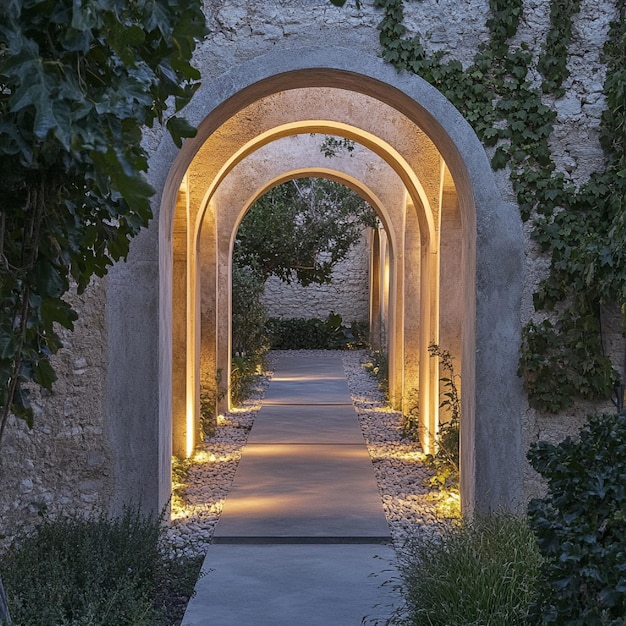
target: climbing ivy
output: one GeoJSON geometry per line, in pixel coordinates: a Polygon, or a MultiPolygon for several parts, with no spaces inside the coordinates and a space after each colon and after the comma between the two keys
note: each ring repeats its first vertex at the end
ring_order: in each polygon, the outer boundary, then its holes
{"type": "Polygon", "coordinates": [[[535,310],[549,312],[550,318],[541,322],[531,322],[524,328],[520,369],[532,406],[555,413],[569,405],[575,397],[592,398],[609,397],[618,377],[602,348],[599,307],[606,302],[626,303],[626,228],[624,210],[626,191],[625,135],[626,51],[625,0],[617,0],[618,19],[612,23],[605,48],[607,109],[602,118],[601,139],[606,155],[606,166],[578,189],[566,182],[564,175],[556,170],[549,142],[557,112],[543,100],[544,94],[560,97],[564,92],[562,85],[568,75],[567,56],[573,19],[580,8],[580,0],[551,0],[550,28],[536,67],[544,78],[538,87],[528,81],[534,57],[525,44],[511,45],[523,13],[523,0],[490,0],[489,40],[480,46],[470,66],[466,68],[442,51],[427,53],[420,36],[408,37],[404,23],[403,0],[373,0],[385,13],[379,26],[384,58],[398,68],[416,73],[440,90],[463,114],[486,146],[496,147],[491,161],[494,169],[509,168],[510,177],[523,220],[532,222],[534,239],[551,259],[550,272],[534,296],[535,310]]]}
{"type": "Polygon", "coordinates": [[[563,82],[569,75],[567,68],[567,55],[572,33],[572,18],[580,9],[580,0],[552,0],[550,8],[550,15],[551,27],[547,35],[545,48],[539,59],[537,67],[544,79],[542,86],[544,93],[551,93],[558,97],[564,95],[563,82]]]}

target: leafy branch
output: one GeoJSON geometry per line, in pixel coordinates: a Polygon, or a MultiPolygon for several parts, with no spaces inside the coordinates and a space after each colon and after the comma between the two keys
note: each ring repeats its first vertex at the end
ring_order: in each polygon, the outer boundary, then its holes
{"type": "Polygon", "coordinates": [[[62,346],[57,328],[73,329],[77,314],[64,298],[74,284],[79,293],[85,290],[94,276],[103,277],[111,264],[127,255],[131,240],[151,219],[150,197],[155,193],[144,177],[148,160],[142,144],[142,128],[164,123],[177,145],[196,131],[175,115],[190,99],[198,86],[199,72],[189,64],[197,40],[205,34],[205,18],[198,0],[154,0],[150,2],[127,3],[96,0],[86,3],[16,0],[0,5],[0,300],[0,442],[11,412],[32,424],[33,415],[27,396],[32,382],[50,390],[56,376],[49,358],[62,346]]]}

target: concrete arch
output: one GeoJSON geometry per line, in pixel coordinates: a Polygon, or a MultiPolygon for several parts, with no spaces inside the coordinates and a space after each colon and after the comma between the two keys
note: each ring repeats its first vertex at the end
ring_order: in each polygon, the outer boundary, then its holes
{"type": "MultiPolygon", "coordinates": [[[[281,175],[268,180],[260,187],[253,183],[255,190],[241,206],[238,217],[231,231],[229,261],[232,261],[232,252],[237,231],[244,216],[255,201],[275,186],[296,178],[317,177],[331,179],[350,188],[362,197],[376,211],[388,234],[387,239],[390,251],[390,280],[392,292],[392,309],[389,315],[392,325],[389,331],[390,336],[395,339],[396,334],[401,334],[401,323],[394,307],[395,301],[393,294],[398,289],[397,282],[398,271],[396,259],[397,255],[397,237],[385,203],[371,187],[359,180],[339,170],[331,170],[327,168],[310,167],[284,171],[281,175]]],[[[228,312],[224,319],[228,325],[228,329],[224,333],[230,340],[231,332],[232,305],[229,297],[228,312]]],[[[223,353],[221,364],[222,371],[229,371],[227,360],[231,352],[229,344],[229,349],[223,353]]],[[[394,358],[399,348],[393,339],[388,346],[390,359],[394,358]]],[[[391,372],[390,388],[393,389],[396,384],[393,372],[391,372]]],[[[231,289],[229,284],[224,290],[230,295],[231,289]]],[[[402,381],[397,381],[397,387],[402,387],[402,381]]]]}
{"type": "Polygon", "coordinates": [[[211,184],[203,201],[203,206],[198,217],[195,227],[197,233],[203,212],[206,208],[214,191],[218,187],[234,166],[261,147],[283,137],[301,134],[330,134],[352,140],[364,146],[385,160],[399,176],[416,206],[421,205],[423,210],[418,213],[418,218],[424,231],[430,241],[434,234],[434,225],[432,211],[422,185],[412,169],[400,153],[386,142],[379,139],[368,132],[342,123],[319,120],[303,120],[296,123],[285,124],[264,132],[242,146],[233,156],[229,158],[211,184]]]}
{"type": "Polygon", "coordinates": [[[277,93],[297,94],[299,89],[321,88],[338,89],[372,99],[408,120],[437,148],[455,186],[461,220],[464,324],[462,331],[463,353],[462,502],[466,512],[517,508],[521,501],[521,429],[520,424],[521,386],[516,374],[520,339],[519,311],[523,262],[521,224],[516,207],[500,198],[484,149],[466,121],[443,96],[419,77],[398,72],[381,60],[358,51],[339,48],[301,48],[288,55],[281,51],[263,55],[203,86],[185,112],[190,121],[199,126],[198,136],[178,150],[165,138],[150,162],[150,180],[157,191],[155,214],[159,215],[152,228],[134,241],[128,263],[116,267],[109,279],[109,325],[122,330],[110,347],[109,363],[123,362],[128,353],[141,366],[108,373],[109,416],[147,461],[142,472],[133,471],[134,458],[127,456],[115,471],[127,487],[119,490],[122,500],[130,501],[142,493],[146,508],[158,509],[169,497],[169,462],[171,453],[172,305],[173,239],[176,235],[176,208],[185,212],[189,207],[179,194],[190,164],[203,145],[230,119],[247,106],[277,93]],[[123,417],[129,413],[137,417],[130,431],[123,417]]]}
{"type": "MultiPolygon", "coordinates": [[[[209,214],[220,216],[221,196],[225,198],[224,204],[228,206],[227,215],[216,227],[217,235],[206,234],[207,229],[201,229],[207,245],[195,255],[200,259],[213,258],[212,249],[218,247],[221,260],[217,265],[230,268],[231,250],[225,248],[224,243],[233,239],[243,213],[247,210],[253,199],[266,192],[274,182],[305,174],[328,176],[351,186],[364,196],[377,208],[391,240],[391,250],[395,251],[403,249],[402,239],[403,233],[402,213],[405,209],[407,192],[400,176],[385,160],[379,159],[387,168],[388,176],[349,173],[335,162],[335,170],[329,170],[324,158],[320,156],[315,164],[310,156],[289,156],[286,161],[275,156],[265,159],[263,168],[249,162],[273,144],[264,143],[262,148],[255,152],[251,152],[235,166],[216,188],[206,195],[203,201],[204,211],[208,203],[215,203],[209,214]],[[212,243],[215,239],[222,242],[222,246],[212,243]],[[220,192],[225,186],[230,189],[224,193],[220,192]],[[299,160],[304,167],[297,170],[299,160]]],[[[230,303],[222,296],[222,301],[202,308],[202,314],[207,309],[216,311],[216,331],[209,329],[209,337],[205,343],[205,326],[211,326],[212,322],[208,317],[202,322],[203,354],[215,355],[203,358],[208,364],[208,373],[202,377],[208,383],[211,379],[211,365],[223,373],[230,370],[230,334],[227,323],[230,318],[230,303]],[[217,336],[217,345],[212,347],[215,332],[217,336]]],[[[390,352],[401,364],[403,356],[403,323],[402,310],[390,318],[390,352]]],[[[219,285],[202,286],[201,293],[230,294],[229,273],[218,274],[219,285]]],[[[394,254],[391,270],[391,289],[394,294],[402,292],[402,268],[398,269],[394,254]]],[[[400,405],[403,395],[403,378],[391,372],[393,394],[400,405]]],[[[421,330],[423,336],[421,345],[428,346],[428,326],[424,324],[421,330]]],[[[212,276],[215,272],[210,263],[199,274],[212,276]]],[[[188,415],[189,429],[195,420],[188,415]]],[[[197,365],[197,358],[192,356],[191,363],[197,365]]],[[[301,139],[307,135],[296,135],[301,139]]]]}
{"type": "Polygon", "coordinates": [[[287,171],[269,181],[246,201],[236,223],[231,241],[231,254],[233,248],[236,231],[251,205],[272,188],[281,184],[297,178],[319,177],[335,181],[353,190],[375,209],[382,222],[385,229],[390,229],[393,241],[393,230],[384,203],[374,191],[360,180],[346,173],[334,169],[309,167],[287,171]]]}

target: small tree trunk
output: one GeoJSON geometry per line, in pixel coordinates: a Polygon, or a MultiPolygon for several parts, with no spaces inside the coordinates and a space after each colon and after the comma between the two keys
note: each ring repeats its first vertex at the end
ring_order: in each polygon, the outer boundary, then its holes
{"type": "Polygon", "coordinates": [[[1,578],[0,579],[0,623],[4,626],[8,626],[12,623],[9,611],[8,604],[1,578]]]}

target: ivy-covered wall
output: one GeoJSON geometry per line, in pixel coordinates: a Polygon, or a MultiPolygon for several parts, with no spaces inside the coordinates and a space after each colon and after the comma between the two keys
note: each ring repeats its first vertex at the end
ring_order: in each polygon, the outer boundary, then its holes
{"type": "MultiPolygon", "coordinates": [[[[610,409],[614,389],[621,381],[624,345],[621,333],[621,306],[626,300],[626,263],[624,209],[626,194],[625,120],[626,102],[626,0],[361,0],[359,7],[351,0],[341,9],[324,0],[206,0],[205,5],[210,34],[197,49],[196,62],[206,82],[273,49],[296,55],[299,48],[341,45],[367,54],[381,54],[401,71],[419,74],[446,95],[472,125],[489,153],[503,197],[517,202],[525,225],[526,273],[520,277],[525,289],[521,313],[525,331],[519,370],[528,391],[528,405],[520,418],[527,444],[536,439],[556,440],[576,430],[584,414],[596,408],[610,409]]],[[[52,512],[106,508],[114,485],[109,475],[116,453],[107,437],[107,418],[102,408],[106,392],[106,338],[117,330],[107,327],[100,288],[87,292],[79,334],[67,338],[67,350],[60,356],[66,366],[50,397],[42,398],[35,432],[16,431],[5,452],[0,483],[0,534],[16,528],[29,514],[34,521],[43,503],[52,512]]],[[[538,490],[533,471],[525,470],[527,496],[538,490]]],[[[157,131],[146,137],[146,145],[156,149],[161,137],[157,131]]]]}
{"type": "MultiPolygon", "coordinates": [[[[334,44],[381,55],[403,73],[415,73],[433,84],[458,108],[480,137],[491,160],[503,199],[517,203],[524,226],[526,260],[522,308],[523,341],[519,373],[526,387],[528,403],[519,419],[527,444],[538,439],[557,440],[576,431],[587,413],[597,409],[612,410],[624,358],[620,306],[623,299],[622,204],[624,196],[624,16],[624,0],[384,0],[347,0],[341,10],[322,0],[262,2],[210,0],[207,11],[212,32],[200,54],[206,71],[215,77],[225,65],[243,63],[270,49],[296,54],[299,46],[334,44]]],[[[524,470],[527,496],[539,488],[529,467],[524,470]]]]}
{"type": "Polygon", "coordinates": [[[418,74],[442,91],[468,119],[491,154],[493,170],[500,171],[503,192],[512,194],[518,204],[527,237],[527,266],[523,337],[519,372],[528,395],[529,407],[525,422],[526,439],[559,438],[577,428],[581,414],[613,403],[618,410],[623,404],[623,363],[625,346],[619,323],[626,296],[624,233],[626,189],[626,2],[614,2],[490,0],[485,23],[487,28],[471,59],[457,54],[453,42],[448,48],[440,33],[427,33],[407,17],[403,0],[374,0],[384,13],[379,32],[384,57],[399,68],[418,74]]]}

